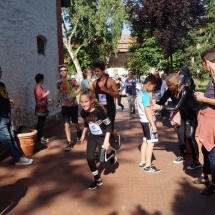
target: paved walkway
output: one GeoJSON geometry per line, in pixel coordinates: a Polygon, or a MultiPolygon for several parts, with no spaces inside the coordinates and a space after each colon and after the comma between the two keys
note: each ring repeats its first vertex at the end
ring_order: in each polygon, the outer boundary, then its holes
{"type": "Polygon", "coordinates": [[[191,155],[187,155],[187,159],[185,163],[176,165],[172,163],[176,156],[178,147],[176,134],[165,131],[167,121],[158,121],[159,133],[160,142],[155,146],[153,163],[158,167],[163,169],[161,173],[146,173],[142,170],[138,168],[140,153],[138,148],[142,140],[142,132],[138,117],[130,118],[127,112],[122,113],[118,111],[116,119],[116,126],[120,132],[122,145],[121,149],[117,152],[118,163],[111,167],[107,164],[99,165],[99,170],[101,171],[104,185],[92,191],[87,189],[88,185],[92,182],[93,178],[86,162],[86,144],[77,144],[70,152],[63,152],[66,141],[62,124],[47,134],[51,141],[47,146],[41,145],[36,145],[36,152],[32,157],[35,161],[33,165],[24,167],[14,165],[12,159],[8,158],[0,163],[0,215],[7,215],[84,215],[180,215],[204,215],[215,214],[215,208],[214,206],[215,196],[203,196],[199,194],[199,190],[203,189],[204,185],[196,186],[190,181],[201,173],[201,169],[190,171],[185,169],[191,162],[191,155]]]}

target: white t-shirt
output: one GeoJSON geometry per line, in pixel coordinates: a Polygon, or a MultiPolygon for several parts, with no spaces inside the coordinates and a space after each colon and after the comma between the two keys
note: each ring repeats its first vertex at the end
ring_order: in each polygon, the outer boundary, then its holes
{"type": "Polygon", "coordinates": [[[147,117],[145,111],[144,107],[150,106],[150,98],[149,94],[145,91],[144,90],[140,90],[137,95],[137,99],[138,111],[141,123],[142,122],[149,122],[147,117]]]}

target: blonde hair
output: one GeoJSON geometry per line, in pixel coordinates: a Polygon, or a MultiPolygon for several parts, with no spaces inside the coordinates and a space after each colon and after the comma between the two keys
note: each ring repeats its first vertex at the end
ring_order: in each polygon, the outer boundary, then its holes
{"type": "Polygon", "coordinates": [[[153,75],[157,78],[161,77],[160,76],[158,71],[154,71],[153,75]]]}
{"type": "Polygon", "coordinates": [[[176,73],[171,73],[173,74],[169,74],[166,78],[166,80],[170,82],[171,84],[175,85],[179,85],[180,83],[180,78],[178,74],[176,73]]]}
{"type": "Polygon", "coordinates": [[[95,96],[95,94],[92,90],[88,89],[86,89],[82,91],[80,95],[80,100],[81,98],[81,96],[84,95],[88,97],[92,102],[93,100],[92,105],[93,108],[99,107],[100,108],[106,113],[107,111],[102,104],[101,105],[95,96]]]}

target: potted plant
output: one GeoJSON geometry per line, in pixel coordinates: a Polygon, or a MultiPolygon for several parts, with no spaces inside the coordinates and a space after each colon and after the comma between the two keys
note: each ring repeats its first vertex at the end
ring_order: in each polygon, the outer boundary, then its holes
{"type": "Polygon", "coordinates": [[[34,153],[34,149],[35,141],[37,133],[37,130],[33,129],[31,129],[26,125],[20,125],[15,134],[15,138],[17,142],[17,143],[25,156],[30,156],[34,153]]]}

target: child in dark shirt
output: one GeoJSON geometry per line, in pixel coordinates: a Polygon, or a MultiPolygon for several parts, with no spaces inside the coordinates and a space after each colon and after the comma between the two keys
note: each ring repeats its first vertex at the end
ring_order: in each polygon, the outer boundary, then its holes
{"type": "MultiPolygon", "coordinates": [[[[94,161],[94,156],[97,145],[101,151],[102,148],[107,151],[109,146],[110,133],[112,128],[110,119],[107,117],[106,110],[98,101],[95,97],[94,93],[88,89],[82,92],[80,96],[80,103],[83,109],[81,112],[81,116],[85,122],[83,132],[81,138],[81,142],[84,142],[87,130],[89,129],[87,147],[87,161],[90,169],[93,175],[95,180],[89,187],[89,189],[94,189],[103,184],[99,173],[96,165],[94,161]]],[[[105,161],[110,160],[110,164],[113,165],[116,163],[116,151],[112,148],[111,153],[106,156],[105,154],[105,161]]]]}

